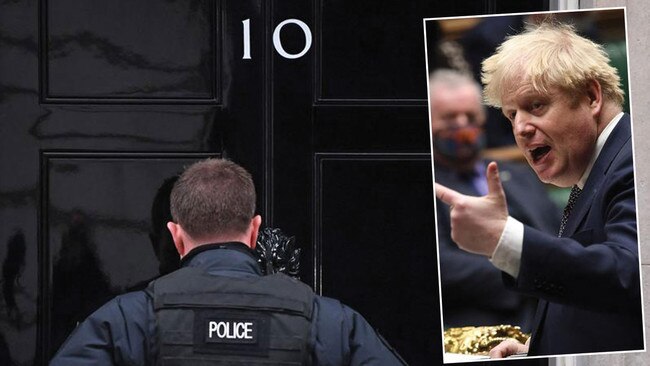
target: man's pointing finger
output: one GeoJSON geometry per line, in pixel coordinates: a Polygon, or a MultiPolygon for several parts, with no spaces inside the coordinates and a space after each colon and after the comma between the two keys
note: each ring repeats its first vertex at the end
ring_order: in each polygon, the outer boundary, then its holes
{"type": "Polygon", "coordinates": [[[436,195],[440,200],[449,205],[454,205],[458,200],[462,198],[462,194],[459,193],[436,182],[435,187],[435,191],[436,195]]]}

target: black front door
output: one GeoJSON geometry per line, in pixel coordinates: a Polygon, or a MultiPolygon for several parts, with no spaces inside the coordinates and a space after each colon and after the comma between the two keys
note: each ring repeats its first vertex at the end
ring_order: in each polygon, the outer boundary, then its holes
{"type": "Polygon", "coordinates": [[[324,295],[336,297],[360,311],[413,364],[437,363],[441,358],[438,293],[434,235],[422,18],[524,9],[519,4],[497,9],[495,1],[473,1],[458,5],[432,2],[350,1],[110,0],[3,1],[0,7],[0,259],[2,266],[2,295],[0,299],[0,364],[45,364],[75,325],[109,298],[136,287],[174,265],[165,262],[162,215],[167,180],[193,161],[211,156],[231,158],[252,172],[258,191],[258,209],[267,226],[278,227],[296,239],[303,249],[301,278],[324,295]]]}

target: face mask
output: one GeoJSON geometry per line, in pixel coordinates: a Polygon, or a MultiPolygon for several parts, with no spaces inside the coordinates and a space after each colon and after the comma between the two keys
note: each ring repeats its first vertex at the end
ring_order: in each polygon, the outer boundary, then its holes
{"type": "Polygon", "coordinates": [[[486,144],[484,133],[481,128],[472,126],[452,128],[439,131],[433,137],[433,146],[435,153],[443,157],[447,160],[453,163],[466,163],[470,162],[477,157],[486,144]]]}

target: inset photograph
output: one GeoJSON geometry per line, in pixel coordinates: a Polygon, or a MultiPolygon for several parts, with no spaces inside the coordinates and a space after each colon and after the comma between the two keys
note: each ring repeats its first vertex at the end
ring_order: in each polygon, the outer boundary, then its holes
{"type": "Polygon", "coordinates": [[[531,13],[473,17],[425,19],[429,113],[436,201],[436,226],[445,363],[504,358],[525,358],[645,350],[631,118],[629,96],[625,8],[599,10],[531,13]]]}

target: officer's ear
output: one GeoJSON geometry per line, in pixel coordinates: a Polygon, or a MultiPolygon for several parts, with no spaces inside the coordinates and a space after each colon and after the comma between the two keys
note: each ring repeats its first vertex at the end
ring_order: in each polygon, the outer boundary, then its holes
{"type": "Polygon", "coordinates": [[[257,238],[262,221],[261,215],[257,215],[252,218],[251,223],[251,227],[250,248],[254,250],[257,242],[257,238]]]}
{"type": "Polygon", "coordinates": [[[168,231],[169,230],[175,245],[176,249],[182,258],[185,254],[185,245],[182,233],[183,231],[179,224],[169,221],[167,224],[168,231]]]}

